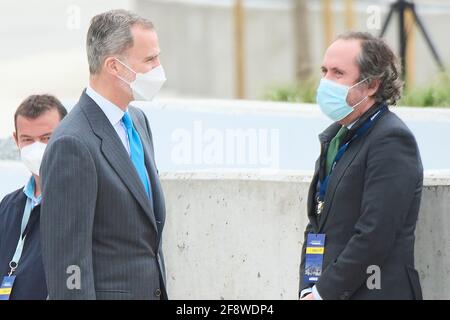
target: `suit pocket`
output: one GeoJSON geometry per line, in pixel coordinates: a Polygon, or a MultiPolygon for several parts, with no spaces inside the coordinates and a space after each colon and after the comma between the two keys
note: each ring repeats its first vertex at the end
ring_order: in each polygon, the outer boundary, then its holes
{"type": "Polygon", "coordinates": [[[419,275],[417,271],[411,266],[406,265],[405,267],[413,293],[414,299],[417,300],[421,300],[423,299],[422,294],[419,275]]]}
{"type": "Polygon", "coordinates": [[[133,297],[131,293],[132,292],[127,291],[117,290],[96,290],[96,296],[97,300],[131,300],[133,297]]]}

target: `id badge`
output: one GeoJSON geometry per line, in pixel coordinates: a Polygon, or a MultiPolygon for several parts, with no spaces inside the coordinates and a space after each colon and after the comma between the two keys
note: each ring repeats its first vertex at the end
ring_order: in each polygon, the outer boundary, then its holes
{"type": "Polygon", "coordinates": [[[305,260],[305,273],[304,277],[305,283],[315,283],[318,281],[322,271],[323,258],[325,246],[325,234],[311,234],[313,233],[307,235],[307,242],[305,260]]]}
{"type": "Polygon", "coordinates": [[[12,290],[13,286],[16,276],[14,275],[10,276],[7,276],[3,277],[3,279],[2,283],[0,287],[0,300],[9,300],[12,290]]]}

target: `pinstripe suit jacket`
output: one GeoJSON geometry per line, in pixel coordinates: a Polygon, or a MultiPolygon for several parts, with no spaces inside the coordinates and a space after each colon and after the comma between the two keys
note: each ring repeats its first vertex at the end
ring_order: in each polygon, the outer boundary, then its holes
{"type": "Polygon", "coordinates": [[[129,106],[129,111],[144,146],[146,167],[150,178],[153,195],[153,203],[151,203],[127,152],[114,129],[103,112],[84,91],[78,103],[55,131],[45,153],[41,169],[43,201],[41,211],[41,229],[42,255],[50,299],[166,299],[164,258],[161,249],[161,235],[165,219],[165,209],[164,198],[155,163],[152,136],[148,121],[141,110],[129,106]]]}

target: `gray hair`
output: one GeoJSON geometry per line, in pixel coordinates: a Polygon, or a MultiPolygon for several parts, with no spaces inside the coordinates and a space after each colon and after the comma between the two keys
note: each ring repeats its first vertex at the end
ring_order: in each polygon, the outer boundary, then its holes
{"type": "Polygon", "coordinates": [[[95,74],[99,72],[106,57],[113,55],[122,55],[128,49],[133,46],[133,38],[131,32],[131,27],[135,25],[140,25],[145,28],[154,29],[153,23],[147,19],[143,18],[136,14],[126,10],[112,10],[97,15],[92,18],[90,26],[87,35],[86,45],[89,68],[91,74],[95,74]]]}
{"type": "Polygon", "coordinates": [[[368,78],[368,81],[376,79],[380,80],[380,85],[375,95],[376,102],[386,102],[391,105],[395,105],[402,95],[403,82],[401,79],[401,68],[398,59],[393,52],[391,48],[387,45],[383,39],[376,37],[369,33],[365,32],[349,32],[339,36],[338,39],[350,40],[354,39],[360,41],[362,50],[357,59],[357,63],[359,67],[360,75],[358,82],[368,78]]]}

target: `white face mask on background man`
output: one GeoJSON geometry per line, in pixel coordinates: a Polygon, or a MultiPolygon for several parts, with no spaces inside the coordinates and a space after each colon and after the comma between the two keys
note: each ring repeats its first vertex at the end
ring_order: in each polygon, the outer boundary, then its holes
{"type": "Polygon", "coordinates": [[[137,73],[127,65],[118,59],[115,59],[137,76],[134,81],[130,82],[119,76],[117,77],[126,83],[131,87],[133,95],[135,101],[151,101],[154,97],[160,90],[166,80],[166,76],[162,64],[145,73],[137,73]]]}
{"type": "Polygon", "coordinates": [[[47,145],[38,141],[23,147],[20,150],[21,160],[28,169],[35,175],[39,176],[39,172],[43,156],[47,145]]]}

